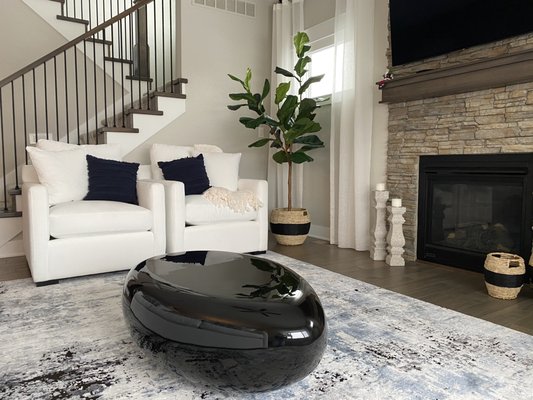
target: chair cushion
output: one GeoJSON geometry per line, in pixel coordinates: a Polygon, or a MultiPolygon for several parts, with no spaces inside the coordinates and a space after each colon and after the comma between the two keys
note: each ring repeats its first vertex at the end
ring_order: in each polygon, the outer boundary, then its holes
{"type": "Polygon", "coordinates": [[[236,212],[227,207],[218,207],[213,204],[202,195],[189,195],[185,197],[185,204],[186,208],[185,213],[185,222],[189,225],[203,225],[226,222],[249,221],[256,219],[258,212],[257,210],[251,210],[241,213],[236,212]]]}
{"type": "Polygon", "coordinates": [[[66,238],[76,236],[85,235],[147,231],[152,228],[152,211],[133,204],[109,201],[95,200],[97,201],[76,201],[58,204],[50,208],[50,235],[55,238],[66,238]]]}
{"type": "Polygon", "coordinates": [[[180,181],[184,183],[185,189],[185,195],[201,194],[211,186],[205,168],[203,156],[201,155],[195,157],[183,158],[167,162],[161,161],[157,163],[163,172],[163,175],[166,180],[180,181]]]}
{"type": "Polygon", "coordinates": [[[138,204],[136,184],[139,164],[128,162],[103,159],[87,155],[87,160],[89,180],[89,187],[88,192],[84,199],[87,200],[105,200],[123,202],[134,204],[138,204]]]}

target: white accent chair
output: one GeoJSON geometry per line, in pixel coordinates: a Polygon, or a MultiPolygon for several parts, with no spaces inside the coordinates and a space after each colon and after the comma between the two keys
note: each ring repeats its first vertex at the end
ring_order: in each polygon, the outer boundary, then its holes
{"type": "Polygon", "coordinates": [[[233,174],[234,186],[231,190],[244,190],[253,192],[262,205],[259,209],[242,213],[237,213],[230,210],[213,205],[201,195],[185,195],[185,185],[179,181],[161,180],[165,187],[166,221],[166,245],[167,253],[173,253],[200,250],[213,250],[243,253],[257,253],[266,252],[268,245],[268,185],[266,180],[244,179],[238,179],[238,160],[240,156],[223,153],[217,146],[203,145],[185,146],[153,145],[150,154],[152,169],[152,175],[156,180],[163,178],[162,172],[158,166],[157,161],[168,161],[179,158],[194,156],[199,153],[212,152],[222,154],[222,168],[217,168],[216,174],[212,174],[214,164],[209,165],[206,159],[206,169],[212,186],[220,186],[214,183],[227,181],[229,176],[233,174]],[[224,170],[231,163],[231,171],[224,170]],[[224,155],[228,156],[226,162],[224,155]]]}
{"type": "Polygon", "coordinates": [[[140,166],[138,174],[137,191],[139,205],[108,201],[87,201],[83,200],[66,202],[50,206],[47,188],[40,183],[34,167],[25,165],[22,170],[23,240],[26,256],[34,282],[39,286],[43,284],[54,283],[59,279],[129,269],[148,258],[165,253],[165,197],[163,184],[151,181],[141,181],[150,178],[150,166],[140,166]]]}

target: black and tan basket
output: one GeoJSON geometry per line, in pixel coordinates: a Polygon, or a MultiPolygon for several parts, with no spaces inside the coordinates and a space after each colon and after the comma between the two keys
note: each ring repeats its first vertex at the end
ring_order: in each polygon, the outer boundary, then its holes
{"type": "Polygon", "coordinates": [[[280,208],[276,209],[273,209],[270,216],[270,225],[271,231],[279,244],[286,245],[299,245],[303,244],[310,229],[310,217],[308,212],[306,209],[296,208],[289,210],[285,208],[280,208]]]}
{"type": "Polygon", "coordinates": [[[519,293],[525,280],[525,263],[522,257],[513,254],[497,252],[487,254],[484,265],[485,278],[485,282],[487,289],[489,295],[499,299],[515,299],[519,293]]]}

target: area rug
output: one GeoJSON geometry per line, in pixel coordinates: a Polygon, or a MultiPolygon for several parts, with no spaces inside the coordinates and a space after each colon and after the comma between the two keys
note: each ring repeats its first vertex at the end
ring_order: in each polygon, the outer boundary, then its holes
{"type": "Polygon", "coordinates": [[[221,393],[202,387],[194,386],[145,353],[132,341],[122,316],[120,296],[125,272],[65,280],[58,285],[36,288],[29,279],[0,283],[0,399],[62,399],[66,398],[101,399],[335,399],[498,399],[533,399],[533,336],[521,333],[361,282],[312,265],[269,252],[266,257],[285,264],[307,279],[321,299],[329,324],[328,346],[320,364],[308,377],[297,383],[277,391],[258,394],[221,393]]]}

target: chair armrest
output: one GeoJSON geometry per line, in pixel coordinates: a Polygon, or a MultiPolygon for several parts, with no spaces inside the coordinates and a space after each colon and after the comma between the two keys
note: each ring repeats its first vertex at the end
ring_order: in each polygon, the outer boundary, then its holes
{"type": "Polygon", "coordinates": [[[183,182],[166,180],[159,181],[164,185],[165,195],[166,221],[166,245],[167,253],[183,252],[185,249],[184,236],[185,238],[185,188],[183,182]]]}
{"type": "Polygon", "coordinates": [[[264,210],[268,210],[268,184],[266,180],[244,179],[239,179],[238,184],[238,190],[245,190],[253,192],[261,202],[263,206],[262,209],[264,210]]]}
{"type": "Polygon", "coordinates": [[[48,193],[46,187],[39,183],[24,183],[22,186],[22,209],[23,231],[23,242],[25,254],[32,273],[34,281],[44,281],[49,280],[48,265],[48,243],[50,239],[49,220],[49,204],[48,193]]]}
{"type": "Polygon", "coordinates": [[[166,244],[165,199],[164,186],[159,182],[139,180],[137,183],[137,191],[139,206],[146,208],[152,211],[152,232],[154,236],[154,255],[160,255],[165,254],[166,248],[166,244]]]}
{"type": "Polygon", "coordinates": [[[239,179],[238,184],[238,190],[245,190],[252,191],[262,203],[262,207],[258,210],[258,214],[257,221],[261,226],[261,248],[267,249],[268,243],[268,183],[266,180],[246,179],[239,179]]]}

